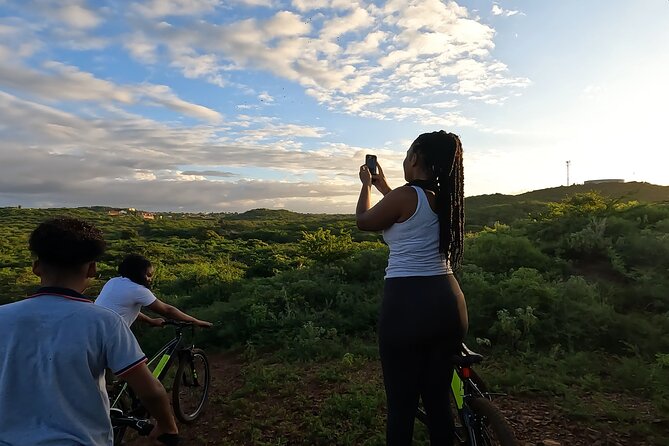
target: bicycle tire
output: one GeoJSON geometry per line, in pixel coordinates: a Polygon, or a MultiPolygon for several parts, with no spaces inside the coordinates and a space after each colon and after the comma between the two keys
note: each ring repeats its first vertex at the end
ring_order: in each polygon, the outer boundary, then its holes
{"type": "Polygon", "coordinates": [[[515,437],[511,428],[501,413],[487,398],[478,398],[467,398],[465,404],[473,411],[475,420],[474,433],[477,437],[477,444],[485,446],[520,446],[515,437]],[[491,432],[495,436],[497,441],[492,441],[490,437],[491,432]]]}
{"type": "Polygon", "coordinates": [[[208,360],[204,351],[200,349],[192,349],[190,358],[181,358],[179,364],[174,380],[172,391],[174,412],[178,420],[185,424],[189,424],[195,421],[203,412],[207,403],[210,381],[210,372],[208,360]],[[203,391],[194,411],[190,413],[186,413],[184,404],[180,399],[181,390],[185,387],[202,387],[203,391]],[[195,377],[199,385],[191,385],[189,380],[193,381],[191,364],[197,360],[202,361],[204,377],[195,377]]]}

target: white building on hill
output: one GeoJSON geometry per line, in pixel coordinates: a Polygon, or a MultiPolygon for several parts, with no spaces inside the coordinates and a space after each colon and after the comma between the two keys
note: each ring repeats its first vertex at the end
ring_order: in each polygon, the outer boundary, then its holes
{"type": "Polygon", "coordinates": [[[583,183],[586,185],[593,184],[614,183],[625,183],[625,179],[598,179],[594,180],[588,180],[583,183]]]}

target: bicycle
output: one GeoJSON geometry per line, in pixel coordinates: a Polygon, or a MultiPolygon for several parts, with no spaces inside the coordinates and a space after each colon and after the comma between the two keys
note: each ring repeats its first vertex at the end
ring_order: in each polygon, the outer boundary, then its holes
{"type": "MultiPolygon", "coordinates": [[[[455,420],[455,434],[458,445],[467,446],[519,446],[511,428],[497,408],[491,403],[493,394],[489,392],[484,382],[473,370],[472,366],[479,363],[483,360],[483,356],[468,349],[463,342],[461,353],[453,357],[454,371],[451,384],[453,411],[453,416],[455,420]]],[[[427,426],[428,422],[425,410],[419,407],[416,418],[427,426]]]]}
{"type": "MultiPolygon", "coordinates": [[[[165,321],[163,326],[175,326],[175,337],[162,348],[148,363],[149,367],[155,364],[152,373],[158,380],[163,381],[174,364],[178,363],[172,387],[172,405],[176,418],[184,424],[190,424],[202,415],[207,402],[210,383],[210,372],[208,360],[203,350],[192,345],[184,346],[184,329],[188,327],[194,330],[194,326],[191,322],[171,321],[165,321]]],[[[123,383],[118,391],[111,392],[114,396],[111,400],[111,408],[119,410],[126,418],[139,419],[145,418],[148,414],[139,400],[128,386],[127,383],[123,383]]],[[[118,423],[114,428],[114,446],[121,445],[127,429],[127,423],[118,423]]]]}

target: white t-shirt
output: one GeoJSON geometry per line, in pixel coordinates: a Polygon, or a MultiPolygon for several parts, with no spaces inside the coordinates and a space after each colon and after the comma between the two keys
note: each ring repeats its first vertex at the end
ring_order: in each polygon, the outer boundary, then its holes
{"type": "Polygon", "coordinates": [[[129,327],[135,321],[142,307],[148,306],[155,302],[157,298],[149,289],[142,285],[136,283],[125,277],[117,277],[109,280],[103,287],[95,303],[96,304],[112,310],[121,316],[125,322],[129,327]]]}

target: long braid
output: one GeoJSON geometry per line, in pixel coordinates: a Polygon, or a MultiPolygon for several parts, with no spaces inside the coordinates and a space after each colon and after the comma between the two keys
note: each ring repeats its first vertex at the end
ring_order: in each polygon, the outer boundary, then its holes
{"type": "Polygon", "coordinates": [[[450,177],[450,190],[452,215],[451,220],[450,231],[451,235],[450,248],[451,261],[453,268],[457,269],[461,266],[464,250],[465,220],[464,191],[464,179],[463,154],[461,142],[458,136],[451,134],[455,141],[456,146],[454,155],[453,168],[450,177]]]}
{"type": "Polygon", "coordinates": [[[421,134],[413,143],[414,149],[421,159],[424,166],[433,174],[436,185],[436,210],[439,218],[440,232],[440,243],[439,250],[447,255],[453,269],[458,269],[462,262],[464,243],[464,186],[463,155],[461,143],[458,135],[447,133],[443,131],[421,134]]]}

